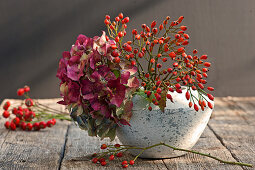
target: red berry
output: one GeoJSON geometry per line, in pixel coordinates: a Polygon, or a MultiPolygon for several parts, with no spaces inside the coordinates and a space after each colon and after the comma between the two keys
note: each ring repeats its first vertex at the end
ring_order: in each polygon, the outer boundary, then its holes
{"type": "Polygon", "coordinates": [[[22,96],[24,93],[24,88],[20,88],[19,90],[18,88],[17,94],[18,96],[22,96]]]}
{"type": "Polygon", "coordinates": [[[181,47],[176,50],[180,53],[184,51],[184,47],[181,47]]]}
{"type": "Polygon", "coordinates": [[[30,98],[29,98],[25,100],[25,104],[28,108],[29,107],[33,106],[33,100],[30,98]]]}
{"type": "Polygon", "coordinates": [[[199,110],[198,106],[195,104],[194,103],[194,108],[197,112],[199,110]]]}
{"type": "Polygon", "coordinates": [[[48,120],[46,124],[47,126],[48,127],[52,127],[54,123],[52,122],[54,121],[50,120],[49,121],[48,120]]]}
{"type": "Polygon", "coordinates": [[[189,107],[191,108],[193,104],[191,103],[193,102],[189,102],[189,107]]]}
{"type": "Polygon", "coordinates": [[[13,114],[16,115],[18,111],[18,109],[17,108],[13,108],[12,111],[13,114]]]}
{"type": "Polygon", "coordinates": [[[46,128],[47,124],[43,121],[39,123],[40,129],[42,129],[46,128]]]}
{"type": "Polygon", "coordinates": [[[179,78],[178,76],[176,79],[177,82],[180,82],[181,80],[180,76],[179,78]]]}
{"type": "Polygon", "coordinates": [[[145,84],[147,83],[143,82],[142,81],[141,86],[145,87],[147,85],[145,84]]]}
{"type": "Polygon", "coordinates": [[[123,37],[123,32],[119,32],[118,35],[118,37],[123,37]]]}
{"type": "Polygon", "coordinates": [[[124,167],[122,168],[127,168],[128,166],[128,164],[126,164],[122,166],[124,167]]]}
{"type": "Polygon", "coordinates": [[[169,94],[167,94],[166,97],[171,100],[172,103],[173,101],[172,96],[169,94]]]}
{"type": "Polygon", "coordinates": [[[8,108],[9,108],[11,104],[10,101],[8,101],[4,104],[3,108],[4,110],[8,110],[8,108]]]}
{"type": "Polygon", "coordinates": [[[23,122],[21,124],[21,129],[25,131],[26,129],[26,124],[27,123],[23,122]]]}
{"type": "Polygon", "coordinates": [[[105,25],[109,25],[110,24],[109,20],[105,19],[104,21],[105,25]]]}
{"type": "Polygon", "coordinates": [[[207,78],[209,76],[205,73],[202,73],[205,78],[207,78]]]}
{"type": "Polygon", "coordinates": [[[162,66],[162,64],[158,63],[157,66],[157,68],[161,68],[162,66]]]}
{"type": "Polygon", "coordinates": [[[208,98],[213,101],[214,100],[214,96],[210,94],[207,94],[208,98]]]}
{"type": "Polygon", "coordinates": [[[178,93],[182,93],[182,89],[180,88],[181,89],[176,89],[177,94],[178,93]]]}
{"type": "Polygon", "coordinates": [[[30,87],[26,85],[25,87],[24,85],[24,92],[29,92],[30,91],[30,87]]]}
{"type": "Polygon", "coordinates": [[[105,162],[105,158],[101,158],[100,157],[99,162],[105,162]]]}
{"type": "Polygon", "coordinates": [[[178,39],[181,37],[180,34],[175,34],[175,38],[178,39]]]}
{"type": "Polygon", "coordinates": [[[169,53],[169,55],[172,59],[176,57],[176,54],[174,52],[170,52],[172,53],[169,53]]]}
{"type": "Polygon", "coordinates": [[[182,26],[179,28],[183,31],[186,31],[187,29],[187,27],[186,26],[182,26]]]}
{"type": "Polygon", "coordinates": [[[211,87],[206,88],[210,91],[214,91],[214,89],[215,88],[211,87]]]}
{"type": "Polygon", "coordinates": [[[93,163],[97,163],[98,161],[98,159],[97,158],[93,158],[92,161],[93,163]]]}
{"type": "Polygon", "coordinates": [[[114,146],[117,148],[121,147],[120,146],[120,144],[115,144],[114,146]]]}
{"type": "Polygon", "coordinates": [[[174,67],[178,67],[178,63],[176,62],[174,62],[173,65],[174,67]]]}
{"type": "Polygon", "coordinates": [[[153,107],[149,106],[148,109],[150,111],[153,109],[151,108],[153,107]]]}
{"type": "Polygon", "coordinates": [[[161,30],[163,29],[163,25],[161,24],[159,27],[160,31],[161,30]]]}
{"type": "Polygon", "coordinates": [[[186,40],[182,42],[182,45],[188,45],[190,43],[188,42],[190,41],[186,40]]]}
{"type": "Polygon", "coordinates": [[[124,153],[120,152],[115,155],[118,157],[122,157],[124,155],[122,154],[124,153]]]}
{"type": "Polygon", "coordinates": [[[116,22],[120,21],[120,19],[121,18],[117,17],[115,19],[116,22]]]}
{"type": "Polygon", "coordinates": [[[202,89],[204,89],[204,88],[203,84],[199,83],[198,82],[198,86],[202,89]]]}
{"type": "Polygon", "coordinates": [[[106,144],[102,144],[101,147],[101,149],[106,149],[107,147],[107,145],[106,144]]]}
{"type": "Polygon", "coordinates": [[[131,61],[131,65],[134,66],[136,65],[136,63],[133,59],[133,61],[131,61]]]}
{"type": "Polygon", "coordinates": [[[115,39],[116,42],[119,42],[120,38],[117,36],[115,39]]]}
{"type": "Polygon", "coordinates": [[[11,122],[10,125],[11,130],[16,130],[16,124],[13,122],[11,122]]]}
{"type": "Polygon", "coordinates": [[[157,88],[157,92],[159,95],[162,91],[162,89],[161,88],[157,88]]]}
{"type": "Polygon", "coordinates": [[[122,165],[128,164],[128,162],[126,161],[124,161],[123,160],[122,165]]]}
{"type": "Polygon", "coordinates": [[[40,129],[39,123],[37,122],[36,121],[33,125],[34,130],[39,131],[40,129]]]}
{"type": "Polygon", "coordinates": [[[204,66],[209,67],[210,67],[211,63],[207,62],[206,63],[205,61],[204,66]]]}
{"type": "Polygon", "coordinates": [[[190,38],[188,34],[183,34],[183,35],[185,39],[189,39],[190,38]]]}
{"type": "Polygon", "coordinates": [[[167,61],[167,58],[163,58],[162,61],[165,62],[167,61]]]}
{"type": "Polygon", "coordinates": [[[124,19],[124,23],[128,23],[129,21],[129,17],[125,17],[124,19]]]}
{"type": "Polygon", "coordinates": [[[6,128],[7,129],[11,128],[10,127],[10,124],[12,124],[8,121],[6,121],[4,125],[6,128]]]}
{"type": "Polygon", "coordinates": [[[53,121],[53,125],[57,124],[56,123],[56,119],[54,118],[51,120],[53,121]]]}
{"type": "Polygon", "coordinates": [[[123,13],[121,13],[118,15],[120,19],[123,19],[123,13]]]}
{"type": "Polygon", "coordinates": [[[186,95],[186,99],[189,100],[190,98],[190,94],[187,90],[186,95]]]}
{"type": "Polygon", "coordinates": [[[33,127],[31,123],[27,123],[26,128],[28,131],[31,131],[33,127]]]}
{"type": "Polygon", "coordinates": [[[11,115],[10,114],[8,111],[4,111],[3,113],[3,117],[6,118],[7,118],[11,115]]]}
{"type": "Polygon", "coordinates": [[[155,61],[155,59],[153,58],[149,61],[152,63],[156,62],[155,61]]]}
{"type": "Polygon", "coordinates": [[[213,109],[213,106],[211,102],[208,102],[208,107],[212,109],[213,109]]]}
{"type": "Polygon", "coordinates": [[[175,85],[176,89],[180,89],[181,87],[182,86],[178,83],[176,84],[175,85]]]}
{"type": "Polygon", "coordinates": [[[156,21],[153,21],[151,24],[151,28],[154,28],[156,25],[156,21]]]}
{"type": "Polygon", "coordinates": [[[100,163],[102,164],[100,165],[105,166],[107,163],[105,161],[100,163]]]}
{"type": "Polygon", "coordinates": [[[147,72],[145,75],[146,78],[149,78],[150,76],[149,72],[148,74],[147,72]]]}
{"type": "Polygon", "coordinates": [[[109,160],[113,160],[114,159],[114,155],[110,155],[109,160]]]}
{"type": "Polygon", "coordinates": [[[20,121],[20,118],[17,117],[13,119],[13,120],[11,121],[17,125],[19,125],[20,121]]]}
{"type": "Polygon", "coordinates": [[[197,89],[196,86],[192,86],[192,90],[196,90],[197,89]]]}
{"type": "Polygon", "coordinates": [[[137,31],[138,30],[134,29],[132,30],[132,34],[137,35],[137,31]]]}
{"type": "Polygon", "coordinates": [[[119,57],[115,57],[114,59],[115,63],[120,63],[120,58],[119,57]]]}
{"type": "Polygon", "coordinates": [[[181,23],[184,18],[185,17],[181,16],[178,18],[178,23],[181,23]]]}
{"type": "Polygon", "coordinates": [[[207,59],[207,55],[202,55],[200,58],[200,59],[205,60],[207,59]]]}
{"type": "MultiPolygon", "coordinates": [[[[144,56],[144,52],[139,52],[138,57],[141,58],[144,56]]],[[[154,60],[153,58],[154,62],[156,61],[154,60]]],[[[151,61],[153,64],[152,60],[151,61]]]]}
{"type": "Polygon", "coordinates": [[[129,164],[132,165],[134,165],[135,161],[134,163],[134,160],[130,160],[129,164]]]}

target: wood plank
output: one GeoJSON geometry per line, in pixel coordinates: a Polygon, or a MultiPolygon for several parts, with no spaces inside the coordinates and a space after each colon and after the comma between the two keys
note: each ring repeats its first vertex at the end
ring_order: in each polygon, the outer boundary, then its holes
{"type": "MultiPolygon", "coordinates": [[[[215,101],[215,105],[214,118],[209,121],[209,125],[214,133],[225,147],[229,150],[232,156],[238,161],[249,163],[255,165],[255,126],[248,124],[247,120],[243,117],[243,113],[237,113],[240,112],[233,107],[227,101],[226,97],[224,100],[220,99],[215,101]]],[[[243,169],[249,169],[251,168],[243,167],[243,169]]]]}
{"type": "MultiPolygon", "coordinates": [[[[128,154],[124,154],[126,155],[118,160],[111,161],[107,166],[103,167],[101,165],[97,164],[93,164],[91,161],[91,154],[95,153],[100,151],[100,147],[102,143],[106,143],[107,144],[111,142],[105,138],[102,142],[99,138],[94,137],[90,137],[88,136],[86,131],[80,130],[77,126],[73,125],[71,125],[69,130],[68,132],[66,148],[64,158],[62,163],[61,168],[65,170],[68,169],[107,169],[111,170],[118,169],[122,169],[121,164],[121,163],[124,159],[129,160],[134,159],[128,154]]],[[[151,169],[167,169],[162,160],[144,160],[138,159],[136,162],[135,166],[129,166],[129,169],[146,169],[144,170],[151,169]]],[[[115,139],[113,143],[120,143],[118,139],[115,139]]]]}
{"type": "Polygon", "coordinates": [[[245,119],[248,124],[251,125],[255,126],[255,97],[226,97],[228,98],[223,98],[224,101],[230,104],[228,105],[238,114],[245,119]]]}
{"type": "MultiPolygon", "coordinates": [[[[70,123],[65,121],[58,121],[54,128],[47,128],[40,131],[36,131],[26,132],[19,130],[14,131],[10,131],[6,130],[3,126],[0,127],[0,131],[7,133],[4,141],[1,146],[0,151],[0,169],[58,169],[62,156],[63,152],[63,148],[65,141],[65,137],[67,130],[67,128],[70,123]]],[[[54,108],[63,110],[65,108],[55,103],[59,100],[57,99],[49,99],[45,100],[38,100],[42,103],[54,108]]],[[[4,120],[2,118],[0,121],[1,126],[4,120]]],[[[10,100],[13,102],[19,102],[19,100],[10,100]]]]}
{"type": "MultiPolygon", "coordinates": [[[[180,170],[185,169],[193,170],[202,169],[222,169],[227,170],[227,169],[231,170],[234,169],[238,170],[243,168],[233,165],[223,164],[213,159],[198,155],[190,153],[188,153],[183,156],[175,158],[169,159],[165,159],[163,160],[168,168],[169,169],[173,170],[178,169],[180,170]]],[[[193,150],[194,150],[205,153],[209,153],[214,156],[218,157],[224,160],[233,161],[235,161],[231,154],[221,143],[213,133],[207,126],[206,128],[198,142],[193,148],[193,150]]]]}

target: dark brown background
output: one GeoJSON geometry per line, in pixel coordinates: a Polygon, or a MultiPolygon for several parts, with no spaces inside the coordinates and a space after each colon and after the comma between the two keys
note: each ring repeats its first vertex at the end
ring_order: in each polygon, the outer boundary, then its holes
{"type": "Polygon", "coordinates": [[[13,1],[0,1],[0,75],[1,79],[0,92],[0,99],[16,97],[16,89],[27,84],[31,86],[33,93],[33,97],[41,98],[58,97],[59,95],[58,84],[59,82],[55,76],[58,64],[62,51],[70,49],[78,34],[82,33],[88,36],[100,35],[104,27],[103,21],[106,13],[114,16],[121,12],[130,17],[129,31],[143,23],[149,24],[152,20],[156,19],[161,20],[168,15],[175,19],[181,15],[185,16],[184,24],[188,25],[191,39],[189,47],[199,49],[200,54],[207,53],[213,65],[209,74],[209,80],[216,90],[215,96],[254,96],[255,70],[255,0],[249,0],[146,0],[118,0],[108,1],[104,0],[100,1],[76,0],[31,0],[13,1]]]}

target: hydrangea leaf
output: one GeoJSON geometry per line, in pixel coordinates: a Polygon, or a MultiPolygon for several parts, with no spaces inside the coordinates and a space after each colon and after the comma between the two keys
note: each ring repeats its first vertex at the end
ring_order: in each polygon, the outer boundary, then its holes
{"type": "Polygon", "coordinates": [[[105,136],[105,137],[109,137],[111,141],[111,142],[115,139],[116,135],[116,126],[114,126],[111,128],[110,129],[106,135],[105,136]]]}

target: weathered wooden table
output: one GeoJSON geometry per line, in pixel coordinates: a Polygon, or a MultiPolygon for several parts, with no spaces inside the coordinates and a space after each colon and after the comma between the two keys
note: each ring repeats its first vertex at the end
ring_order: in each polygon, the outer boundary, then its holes
{"type": "MultiPolygon", "coordinates": [[[[89,154],[99,151],[99,146],[103,143],[109,143],[109,140],[101,141],[97,138],[88,137],[86,132],[81,130],[72,123],[67,121],[58,121],[54,128],[49,128],[39,131],[25,132],[20,130],[14,131],[6,130],[3,125],[5,121],[1,115],[0,122],[0,169],[54,169],[121,169],[120,162],[113,161],[105,167],[91,163],[89,154]]],[[[255,97],[248,97],[242,98],[228,97],[226,98],[216,98],[215,103],[215,109],[208,125],[198,142],[193,149],[202,152],[208,153],[229,161],[241,161],[255,165],[255,97]]],[[[171,159],[155,160],[139,159],[134,166],[128,168],[135,169],[178,169],[182,170],[187,169],[254,169],[245,167],[223,164],[209,158],[187,153],[185,156],[171,159]]],[[[40,102],[58,109],[64,110],[65,108],[55,103],[60,99],[41,99],[40,102]]],[[[19,100],[10,100],[13,103],[19,100]]],[[[132,159],[131,155],[126,155],[132,159]]],[[[119,142],[118,139],[114,141],[119,142]]]]}

